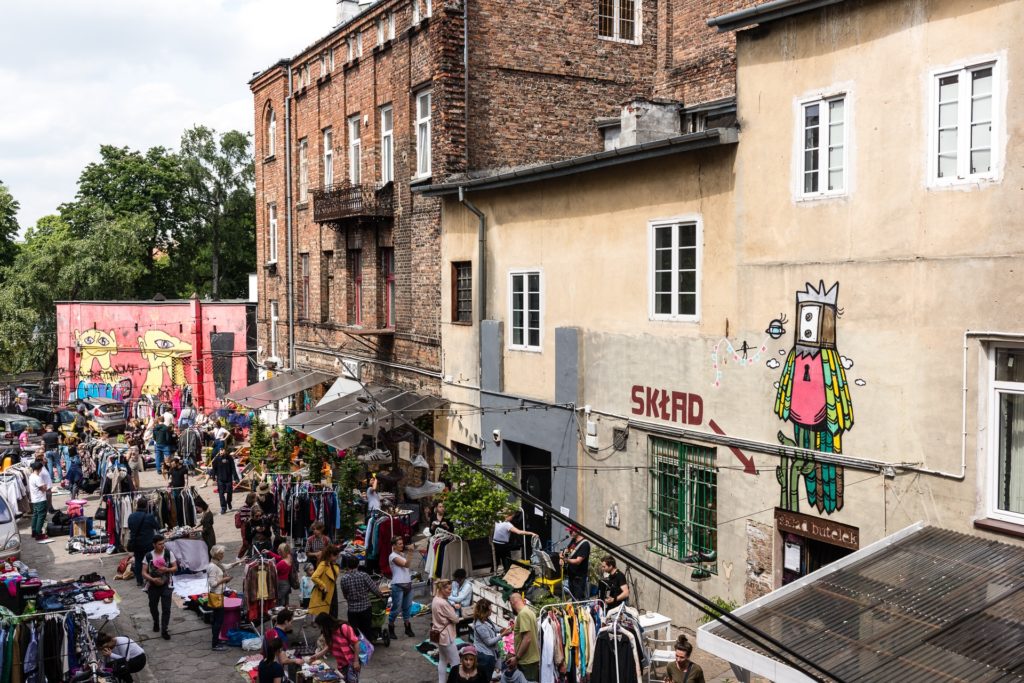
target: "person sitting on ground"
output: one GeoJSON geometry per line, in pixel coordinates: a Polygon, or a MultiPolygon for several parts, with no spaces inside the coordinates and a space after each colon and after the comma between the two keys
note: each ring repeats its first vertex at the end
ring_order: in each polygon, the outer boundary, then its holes
{"type": "Polygon", "coordinates": [[[530,683],[519,668],[515,658],[509,658],[505,663],[498,683],[530,683]]]}
{"type": "Polygon", "coordinates": [[[472,645],[468,645],[459,652],[459,665],[451,668],[448,675],[447,683],[490,683],[490,678],[485,678],[485,672],[477,666],[477,649],[472,645]]]}
{"type": "Polygon", "coordinates": [[[472,605],[472,586],[467,577],[466,569],[460,568],[453,573],[453,580],[452,593],[449,599],[449,603],[454,607],[456,612],[460,617],[464,616],[464,612],[472,605]]]}
{"type": "Polygon", "coordinates": [[[701,667],[690,660],[693,647],[686,637],[681,634],[675,644],[675,659],[668,664],[664,683],[705,683],[705,678],[701,667]]]}
{"type": "Polygon", "coordinates": [[[278,655],[278,661],[284,666],[294,665],[301,666],[304,661],[301,657],[292,659],[287,656],[287,651],[289,647],[289,640],[288,636],[293,622],[294,616],[293,612],[286,608],[280,611],[274,618],[273,626],[264,634],[264,652],[266,652],[267,643],[275,639],[282,641],[282,647],[278,655]]]}
{"type": "Polygon", "coordinates": [[[133,679],[132,674],[140,672],[146,665],[147,660],[144,650],[136,641],[124,636],[112,636],[108,633],[100,632],[96,638],[96,647],[98,652],[108,663],[112,670],[114,680],[118,683],[130,683],[133,679]]]}
{"type": "Polygon", "coordinates": [[[264,656],[258,667],[258,674],[257,683],[283,683],[285,679],[285,673],[284,668],[279,661],[279,655],[283,648],[283,642],[279,639],[275,638],[267,641],[264,648],[264,656]]]}

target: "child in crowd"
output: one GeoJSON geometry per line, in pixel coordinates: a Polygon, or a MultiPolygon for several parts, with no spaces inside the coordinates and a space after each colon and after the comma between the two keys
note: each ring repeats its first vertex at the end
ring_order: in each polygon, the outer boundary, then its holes
{"type": "Polygon", "coordinates": [[[314,568],[312,564],[307,563],[304,567],[304,572],[305,576],[300,580],[300,606],[304,609],[308,608],[311,595],[315,584],[312,579],[314,568]]]}

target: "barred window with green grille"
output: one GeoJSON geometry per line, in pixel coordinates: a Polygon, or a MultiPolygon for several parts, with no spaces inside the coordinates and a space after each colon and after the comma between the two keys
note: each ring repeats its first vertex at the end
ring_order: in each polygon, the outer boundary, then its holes
{"type": "Polygon", "coordinates": [[[650,506],[650,533],[649,550],[687,564],[699,564],[711,573],[717,573],[717,486],[716,449],[652,437],[649,442],[650,506]]]}

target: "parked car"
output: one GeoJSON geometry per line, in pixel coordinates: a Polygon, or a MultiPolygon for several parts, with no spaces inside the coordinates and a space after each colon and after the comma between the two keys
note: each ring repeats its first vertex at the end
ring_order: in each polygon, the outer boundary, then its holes
{"type": "Polygon", "coordinates": [[[33,450],[41,445],[41,434],[44,426],[38,419],[25,415],[0,413],[0,465],[8,455],[15,454],[20,455],[19,437],[23,431],[29,430],[29,449],[33,450]]]}
{"type": "Polygon", "coordinates": [[[1,496],[0,499],[0,560],[6,561],[19,559],[21,547],[20,534],[15,517],[15,513],[1,496]]]}
{"type": "Polygon", "coordinates": [[[86,406],[86,416],[93,427],[103,430],[109,434],[124,433],[127,423],[124,414],[124,402],[115,399],[101,398],[91,398],[78,401],[86,406]]]}

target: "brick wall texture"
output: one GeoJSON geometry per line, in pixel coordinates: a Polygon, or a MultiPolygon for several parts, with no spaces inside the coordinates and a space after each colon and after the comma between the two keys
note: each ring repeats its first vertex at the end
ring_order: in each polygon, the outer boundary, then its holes
{"type": "Polygon", "coordinates": [[[330,32],[292,58],[278,63],[253,79],[259,281],[258,330],[264,357],[270,355],[270,302],[278,302],[277,354],[287,364],[288,275],[286,241],[289,215],[285,165],[286,135],[290,136],[296,351],[298,366],[334,370],[339,355],[383,362],[364,364],[366,379],[431,390],[440,370],[441,202],[414,193],[411,187],[416,170],[416,95],[431,91],[431,176],[415,182],[437,182],[600,151],[604,145],[594,119],[618,115],[621,105],[633,97],[668,98],[690,105],[734,94],[734,35],[713,33],[705,19],[753,3],[736,0],[637,0],[639,40],[626,42],[598,37],[598,0],[532,0],[526,4],[501,0],[434,0],[429,18],[425,0],[382,0],[354,20],[330,32]],[[314,221],[314,189],[350,183],[351,120],[359,121],[359,170],[361,183],[380,183],[382,164],[381,110],[390,106],[393,112],[394,216],[385,220],[314,221]],[[271,205],[277,208],[277,266],[265,266],[269,259],[271,205]],[[300,145],[305,141],[309,195],[300,198],[300,145]],[[333,175],[325,179],[325,134],[330,132],[333,175]],[[268,120],[271,109],[276,117],[276,139],[271,150],[268,120]],[[418,2],[421,21],[413,24],[412,2],[418,2]],[[292,78],[290,109],[286,116],[289,70],[292,78]],[[463,55],[468,33],[468,87],[463,55]]]}

